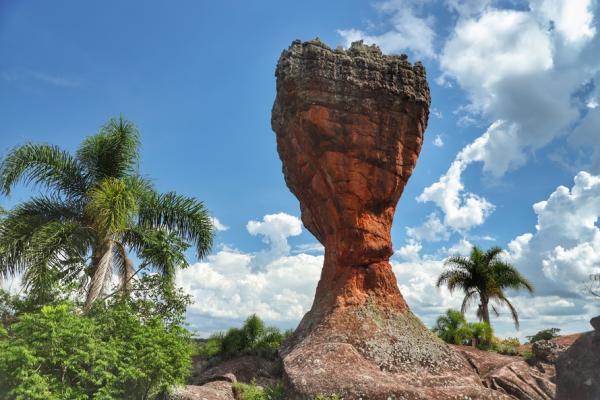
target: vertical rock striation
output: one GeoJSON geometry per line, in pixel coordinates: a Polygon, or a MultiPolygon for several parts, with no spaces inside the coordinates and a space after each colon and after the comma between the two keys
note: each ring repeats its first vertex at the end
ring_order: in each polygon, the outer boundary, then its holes
{"type": "Polygon", "coordinates": [[[276,69],[277,93],[271,116],[286,184],[299,200],[303,224],[325,246],[325,262],[312,307],[281,351],[286,376],[293,398],[308,399],[320,394],[336,393],[347,399],[446,399],[468,396],[472,398],[504,398],[484,388],[480,380],[463,358],[433,335],[410,311],[400,292],[389,262],[392,252],[391,227],[396,205],[418,159],[428,119],[430,96],[424,68],[420,63],[411,65],[405,56],[384,56],[378,47],[355,43],[348,49],[331,49],[317,39],[307,42],[294,41],[281,55],[276,69]]]}

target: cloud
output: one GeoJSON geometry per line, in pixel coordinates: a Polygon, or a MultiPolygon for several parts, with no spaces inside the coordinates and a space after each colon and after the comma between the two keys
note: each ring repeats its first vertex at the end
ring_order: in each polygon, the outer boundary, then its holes
{"type": "Polygon", "coordinates": [[[534,0],[530,2],[530,6],[533,11],[543,17],[545,21],[552,21],[552,26],[555,31],[558,32],[565,41],[570,44],[574,44],[591,39],[596,33],[596,29],[593,25],[594,16],[593,11],[594,0],[534,0]]]}
{"type": "Polygon", "coordinates": [[[1,71],[0,77],[7,82],[34,81],[57,87],[68,88],[76,88],[81,86],[81,82],[79,79],[68,77],[49,74],[45,72],[25,69],[17,69],[19,70],[5,71],[1,71]]]}
{"type": "Polygon", "coordinates": [[[440,148],[444,146],[444,143],[442,137],[440,135],[436,135],[435,139],[434,137],[433,145],[440,148]]]}
{"type": "Polygon", "coordinates": [[[361,30],[355,29],[341,29],[336,32],[343,38],[346,46],[348,46],[355,41],[362,40],[368,44],[376,44],[381,48],[384,53],[398,53],[408,50],[413,51],[416,57],[432,58],[436,57],[434,46],[435,33],[434,26],[434,19],[431,17],[420,17],[419,6],[420,2],[408,0],[393,0],[380,3],[377,7],[379,10],[389,16],[389,21],[391,25],[391,29],[381,34],[377,35],[369,34],[361,30]]]}
{"type": "Polygon", "coordinates": [[[188,308],[188,320],[194,328],[206,335],[215,330],[226,328],[242,320],[252,313],[256,313],[266,320],[290,327],[298,322],[311,305],[323,263],[323,256],[303,253],[291,255],[287,237],[301,235],[302,227],[298,218],[284,213],[264,215],[262,221],[249,221],[247,227],[249,234],[261,236],[269,248],[256,252],[245,253],[226,246],[216,253],[209,256],[205,262],[196,263],[177,273],[176,283],[194,297],[195,303],[188,308]]]}
{"type": "Polygon", "coordinates": [[[492,0],[446,0],[446,6],[452,11],[458,13],[462,17],[467,17],[479,14],[485,10],[490,7],[493,2],[492,0]]]}
{"type": "Polygon", "coordinates": [[[256,253],[252,262],[255,268],[262,268],[270,263],[271,261],[283,256],[289,254],[291,249],[286,238],[302,234],[302,223],[299,218],[285,213],[278,213],[264,216],[262,221],[256,221],[252,220],[248,222],[246,227],[248,232],[254,236],[258,235],[262,237],[263,242],[270,245],[269,249],[256,253]]]}
{"type": "Polygon", "coordinates": [[[221,223],[218,218],[214,217],[211,217],[211,221],[213,226],[215,230],[219,232],[226,231],[229,229],[229,226],[227,226],[221,223]]]}
{"type": "Polygon", "coordinates": [[[583,296],[582,286],[588,279],[590,274],[600,273],[600,230],[596,224],[600,213],[600,176],[594,176],[586,172],[579,172],[574,179],[574,184],[570,189],[561,185],[545,200],[534,204],[533,209],[538,218],[534,233],[527,233],[517,236],[508,246],[512,261],[529,276],[533,279],[538,291],[544,294],[568,296],[577,298],[583,296]]]}
{"type": "Polygon", "coordinates": [[[427,219],[421,226],[415,227],[407,227],[406,230],[408,236],[417,240],[434,241],[449,240],[450,233],[445,225],[441,222],[437,213],[430,213],[427,219]]]}
{"type": "Polygon", "coordinates": [[[456,243],[448,249],[447,255],[452,256],[456,255],[465,256],[469,255],[473,247],[473,244],[466,239],[462,238],[456,243]]]}
{"type": "Polygon", "coordinates": [[[295,246],[295,249],[291,252],[294,253],[301,253],[305,252],[312,253],[323,253],[325,249],[323,245],[321,243],[315,242],[314,243],[310,243],[302,244],[295,246]]]}
{"type": "Polygon", "coordinates": [[[428,187],[417,197],[417,201],[422,202],[433,202],[444,212],[444,225],[455,231],[464,232],[475,226],[481,225],[487,217],[494,209],[494,205],[485,199],[470,192],[464,192],[464,185],[462,182],[462,174],[466,168],[470,163],[479,159],[480,155],[479,148],[481,143],[476,141],[462,150],[457,156],[446,173],[439,178],[439,180],[428,187]]]}
{"type": "MultiPolygon", "coordinates": [[[[597,82],[600,61],[595,55],[600,49],[600,45],[593,22],[591,2],[586,0],[570,1],[531,1],[531,11],[500,10],[487,7],[483,12],[460,19],[444,46],[439,60],[442,74],[437,80],[442,83],[452,80],[456,81],[469,97],[470,103],[460,109],[466,113],[462,119],[491,121],[491,125],[483,135],[480,152],[485,171],[497,177],[526,163],[527,153],[542,148],[563,135],[569,136],[581,117],[580,109],[590,100],[576,95],[587,84],[597,82]]],[[[593,142],[593,136],[589,130],[583,130],[577,144],[593,142]]],[[[596,140],[592,147],[599,148],[596,140]]],[[[600,151],[596,149],[595,160],[600,151]]]]}

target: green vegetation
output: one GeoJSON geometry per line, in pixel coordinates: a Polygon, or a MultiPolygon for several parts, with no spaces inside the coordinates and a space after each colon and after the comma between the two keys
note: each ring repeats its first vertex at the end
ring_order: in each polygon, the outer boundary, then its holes
{"type": "Polygon", "coordinates": [[[450,344],[465,345],[473,344],[482,349],[490,349],[493,338],[493,331],[489,324],[484,322],[468,323],[462,314],[458,310],[448,309],[445,315],[438,317],[436,324],[432,329],[441,339],[450,344]]]}
{"type": "Polygon", "coordinates": [[[530,343],[534,343],[541,340],[550,340],[555,338],[559,336],[558,333],[561,330],[558,328],[551,328],[543,330],[542,330],[533,335],[525,337],[528,339],[530,343]]]}
{"type": "Polygon", "coordinates": [[[25,144],[10,151],[0,164],[0,191],[7,195],[18,182],[39,186],[46,193],[19,204],[4,215],[0,225],[0,278],[22,273],[25,287],[42,302],[49,298],[52,285],[58,281],[66,283],[79,281],[82,276],[87,277],[85,285],[87,293],[85,309],[89,310],[105,290],[113,268],[119,273],[122,292],[128,292],[134,275],[141,270],[151,268],[165,275],[172,275],[175,269],[187,265],[183,252],[192,244],[200,258],[207,254],[212,244],[212,225],[208,212],[200,201],[171,192],[162,194],[155,190],[149,180],[141,176],[138,168],[140,139],[138,130],[130,121],[120,118],[110,120],[98,133],[85,139],[74,156],[56,146],[45,144],[25,144]],[[134,253],[141,262],[136,271],[129,256],[130,251],[134,253]]]}
{"type": "Polygon", "coordinates": [[[258,387],[254,381],[249,384],[238,382],[233,385],[234,392],[236,393],[236,399],[241,400],[280,400],[284,398],[284,387],[282,383],[278,383],[274,385],[263,388],[259,386],[258,387]]]}
{"type": "Polygon", "coordinates": [[[255,354],[267,357],[271,357],[276,355],[277,349],[281,344],[283,340],[289,336],[290,332],[281,332],[277,327],[267,327],[263,321],[256,315],[252,315],[245,320],[242,328],[231,328],[225,333],[220,332],[211,336],[206,342],[201,344],[198,353],[206,357],[211,358],[227,359],[246,354],[255,354]]]}
{"type": "Polygon", "coordinates": [[[134,284],[137,294],[129,298],[116,298],[105,304],[98,303],[85,314],[78,312],[78,304],[65,300],[74,293],[53,289],[60,295],[50,300],[47,305],[38,306],[35,297],[21,298],[3,293],[0,312],[5,316],[5,326],[0,329],[0,397],[20,400],[51,399],[154,399],[175,384],[183,383],[190,372],[192,347],[189,332],[180,325],[185,308],[190,302],[189,298],[173,288],[169,280],[145,276],[134,284]]]}
{"type": "MultiPolygon", "coordinates": [[[[465,294],[461,309],[463,315],[468,307],[478,298],[479,302],[477,313],[480,320],[490,325],[489,309],[491,301],[508,306],[515,325],[518,330],[519,324],[517,311],[507,298],[504,292],[505,289],[525,289],[532,293],[533,285],[511,265],[499,259],[502,249],[498,247],[494,247],[484,252],[479,247],[474,246],[469,257],[457,256],[450,257],[444,264],[451,269],[442,273],[438,279],[437,286],[446,285],[451,292],[457,289],[462,290],[465,294]]],[[[491,305],[492,311],[498,316],[499,314],[495,306],[491,305]]]]}
{"type": "Polygon", "coordinates": [[[519,354],[520,342],[518,338],[510,338],[502,339],[494,338],[492,344],[493,350],[501,354],[506,355],[515,356],[519,354]]]}

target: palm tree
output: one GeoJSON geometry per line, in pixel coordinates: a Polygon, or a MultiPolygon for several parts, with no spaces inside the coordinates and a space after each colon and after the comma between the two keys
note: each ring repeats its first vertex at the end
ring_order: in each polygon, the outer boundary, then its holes
{"type": "Polygon", "coordinates": [[[112,119],[101,128],[98,134],[86,138],[80,145],[75,155],[49,144],[26,144],[12,149],[0,164],[0,191],[9,196],[13,187],[20,182],[39,187],[44,193],[19,204],[7,212],[0,224],[0,278],[22,273],[25,289],[44,295],[56,281],[71,281],[84,277],[82,285],[87,290],[85,308],[89,308],[110,284],[113,269],[119,272],[122,291],[126,292],[135,273],[130,254],[134,253],[141,261],[138,271],[149,267],[171,277],[175,269],[186,265],[183,253],[190,245],[194,246],[199,258],[204,257],[212,246],[213,232],[209,214],[202,202],[171,192],[162,194],[155,191],[150,182],[139,174],[138,162],[139,158],[140,136],[134,124],[121,118],[112,119]]]}
{"type": "Polygon", "coordinates": [[[469,338],[470,334],[467,322],[463,314],[456,310],[448,309],[445,315],[439,316],[436,321],[436,325],[431,330],[447,343],[456,344],[462,344],[469,338]]]}
{"type": "MultiPolygon", "coordinates": [[[[451,269],[442,273],[438,279],[437,288],[446,284],[451,293],[456,289],[462,290],[465,294],[460,313],[464,314],[467,308],[478,298],[479,302],[477,313],[479,319],[489,324],[490,320],[489,309],[491,300],[497,305],[504,304],[509,308],[517,330],[519,326],[518,313],[504,293],[504,289],[525,289],[533,293],[533,285],[510,264],[500,259],[502,249],[497,246],[485,251],[474,245],[469,257],[455,256],[448,258],[444,264],[451,269]]],[[[495,305],[490,306],[497,317],[499,314],[495,305]]]]}

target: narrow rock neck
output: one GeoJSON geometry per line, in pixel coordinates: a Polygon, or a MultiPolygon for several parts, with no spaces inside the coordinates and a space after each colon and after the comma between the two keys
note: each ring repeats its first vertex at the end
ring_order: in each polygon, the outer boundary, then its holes
{"type": "Polygon", "coordinates": [[[408,310],[408,306],[402,296],[398,287],[396,278],[387,259],[368,264],[357,266],[341,265],[339,258],[335,252],[326,248],[324,265],[316,293],[312,309],[314,311],[318,310],[326,312],[338,307],[359,306],[369,301],[383,308],[388,308],[400,311],[408,310]]]}

